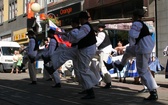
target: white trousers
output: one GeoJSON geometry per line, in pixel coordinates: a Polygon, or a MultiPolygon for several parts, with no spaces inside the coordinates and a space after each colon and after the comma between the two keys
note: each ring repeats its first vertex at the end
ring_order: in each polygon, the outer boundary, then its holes
{"type": "Polygon", "coordinates": [[[58,47],[56,51],[54,52],[50,58],[51,60],[52,66],[53,64],[54,69],[56,69],[56,70],[61,66],[68,60],[74,60],[72,59],[76,58],[77,50],[77,48],[72,48],[74,47],[70,48],[62,48],[58,47]]]}
{"type": "Polygon", "coordinates": [[[30,62],[30,59],[28,62],[28,66],[29,74],[31,81],[37,81],[36,74],[36,69],[35,62],[33,63],[30,62]]]}
{"type": "Polygon", "coordinates": [[[137,70],[141,78],[142,84],[143,84],[151,91],[157,88],[158,88],[158,87],[155,80],[148,69],[148,62],[150,57],[150,53],[144,54],[137,54],[135,51],[135,46],[129,46],[127,47],[122,59],[121,64],[124,65],[127,63],[130,58],[135,57],[136,57],[136,64],[137,70]]]}
{"type": "Polygon", "coordinates": [[[44,67],[43,74],[43,78],[46,79],[46,80],[51,78],[51,76],[44,67]]]}
{"type": "Polygon", "coordinates": [[[93,45],[86,48],[80,49],[78,51],[77,57],[78,65],[79,73],[81,78],[81,82],[82,88],[86,90],[87,89],[89,89],[98,84],[98,81],[95,75],[90,69],[89,64],[90,66],[91,61],[94,56],[96,52],[96,45],[93,45]]]}
{"type": "Polygon", "coordinates": [[[104,60],[106,62],[109,56],[109,53],[105,53],[101,51],[99,54],[99,67],[102,73],[104,82],[107,83],[111,83],[111,81],[112,79],[110,74],[107,70],[103,62],[104,60]]]}
{"type": "Polygon", "coordinates": [[[56,70],[52,75],[52,76],[54,80],[55,84],[60,83],[61,83],[61,82],[58,70],[56,70]]]}
{"type": "Polygon", "coordinates": [[[53,65],[53,68],[56,70],[53,74],[53,76],[55,83],[58,83],[60,80],[59,74],[57,69],[61,66],[68,60],[73,60],[74,69],[78,79],[80,80],[79,74],[77,70],[78,70],[78,67],[76,59],[77,51],[78,49],[75,47],[70,48],[64,47],[60,46],[62,47],[58,47],[56,51],[54,52],[50,58],[51,60],[51,65],[53,65]]]}
{"type": "Polygon", "coordinates": [[[90,65],[90,68],[95,75],[98,81],[100,82],[102,79],[101,75],[100,74],[99,62],[97,58],[93,58],[90,65]]]}

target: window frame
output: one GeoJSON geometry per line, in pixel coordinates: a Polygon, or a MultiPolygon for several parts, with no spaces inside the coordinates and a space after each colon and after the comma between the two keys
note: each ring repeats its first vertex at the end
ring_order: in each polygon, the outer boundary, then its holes
{"type": "Polygon", "coordinates": [[[27,6],[29,2],[30,4],[30,0],[24,0],[23,3],[23,13],[25,17],[27,14],[27,6]]]}
{"type": "Polygon", "coordinates": [[[1,0],[0,3],[0,25],[3,25],[4,19],[4,7],[3,0],[1,0]]]}
{"type": "Polygon", "coordinates": [[[0,8],[0,25],[2,25],[4,21],[3,18],[4,20],[4,14],[3,16],[4,10],[3,6],[1,7],[0,8]]]}
{"type": "Polygon", "coordinates": [[[17,0],[11,0],[9,1],[9,5],[8,18],[9,22],[16,20],[17,14],[17,0]]]}

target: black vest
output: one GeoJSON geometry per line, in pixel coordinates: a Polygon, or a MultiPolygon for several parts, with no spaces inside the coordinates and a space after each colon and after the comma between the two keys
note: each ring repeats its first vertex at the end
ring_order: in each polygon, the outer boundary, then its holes
{"type": "Polygon", "coordinates": [[[34,51],[39,50],[39,46],[38,41],[35,37],[30,37],[35,40],[35,44],[34,51]]]}
{"type": "Polygon", "coordinates": [[[91,29],[89,33],[87,34],[89,35],[87,35],[78,42],[78,49],[85,48],[94,44],[97,42],[96,39],[95,33],[91,25],[87,22],[88,23],[84,23],[88,25],[89,25],[90,29],[91,29]]]}
{"type": "Polygon", "coordinates": [[[107,46],[111,44],[110,38],[109,37],[105,31],[104,30],[100,32],[104,32],[105,33],[105,37],[103,41],[98,47],[99,50],[106,47],[107,46]]]}
{"type": "Polygon", "coordinates": [[[149,29],[148,28],[146,24],[143,23],[145,22],[138,20],[138,22],[141,22],[143,26],[141,30],[138,38],[136,38],[136,41],[135,46],[140,40],[141,39],[146,36],[150,35],[149,29]]]}

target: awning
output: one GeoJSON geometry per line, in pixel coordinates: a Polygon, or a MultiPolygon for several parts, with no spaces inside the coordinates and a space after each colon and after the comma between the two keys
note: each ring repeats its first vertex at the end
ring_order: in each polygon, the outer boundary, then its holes
{"type": "MultiPolygon", "coordinates": [[[[130,18],[117,18],[115,19],[99,19],[90,21],[89,20],[90,24],[95,25],[101,22],[102,23],[109,24],[113,24],[124,23],[128,23],[132,22],[132,19],[130,18]]],[[[153,17],[143,17],[142,20],[145,21],[153,21],[156,19],[153,17]]],[[[73,28],[69,25],[65,26],[60,27],[63,29],[69,29],[73,28]]]]}

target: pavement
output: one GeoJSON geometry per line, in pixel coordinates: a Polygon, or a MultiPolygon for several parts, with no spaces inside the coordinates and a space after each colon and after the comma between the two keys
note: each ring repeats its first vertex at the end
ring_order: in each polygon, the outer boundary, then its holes
{"type": "MultiPolygon", "coordinates": [[[[94,89],[96,97],[95,99],[83,100],[79,99],[84,96],[77,93],[82,90],[80,86],[76,82],[72,82],[72,79],[69,77],[62,78],[62,87],[60,88],[52,88],[51,85],[53,85],[53,81],[45,81],[42,76],[42,74],[37,74],[38,81],[37,85],[27,85],[31,82],[30,81],[28,73],[11,74],[9,73],[0,73],[0,105],[168,105],[168,81],[163,74],[157,74],[155,78],[159,86],[158,91],[159,99],[156,101],[144,101],[143,98],[149,96],[149,93],[139,93],[136,91],[143,89],[143,85],[138,85],[132,84],[133,80],[133,78],[126,78],[126,83],[119,82],[119,79],[112,78],[112,88],[108,89],[104,89],[98,86],[95,86],[94,89]]],[[[102,81],[101,86],[105,85],[102,81]]]]}

